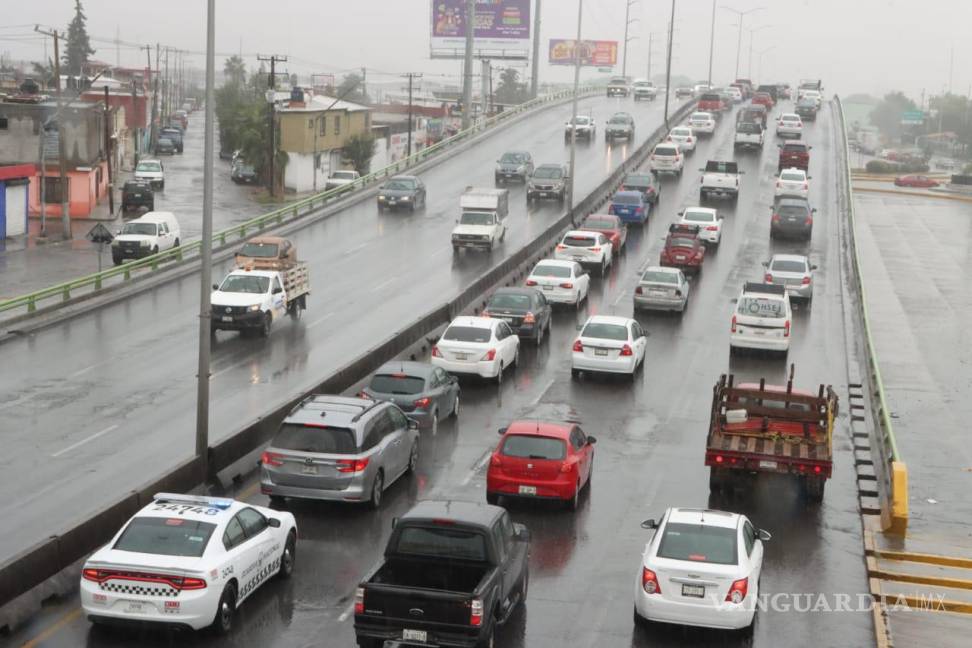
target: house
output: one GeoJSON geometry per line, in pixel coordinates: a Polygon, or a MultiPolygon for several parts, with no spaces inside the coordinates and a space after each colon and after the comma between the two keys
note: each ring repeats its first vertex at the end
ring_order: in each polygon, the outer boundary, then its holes
{"type": "Polygon", "coordinates": [[[304,192],[323,189],[327,178],[333,170],[344,168],[342,161],[342,148],[350,136],[371,133],[371,111],[369,107],[323,95],[314,95],[300,88],[294,88],[282,101],[278,99],[276,110],[279,122],[279,149],[287,153],[288,159],[284,174],[284,186],[288,191],[304,192]]]}

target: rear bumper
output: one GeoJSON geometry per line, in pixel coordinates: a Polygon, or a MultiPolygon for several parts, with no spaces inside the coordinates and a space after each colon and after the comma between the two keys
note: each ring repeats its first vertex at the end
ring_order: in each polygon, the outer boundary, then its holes
{"type": "Polygon", "coordinates": [[[573,304],[579,301],[579,289],[575,287],[571,289],[561,288],[555,288],[549,291],[537,286],[541,291],[547,301],[551,303],[568,304],[573,304]]]}
{"type": "Polygon", "coordinates": [[[751,594],[741,604],[717,603],[707,600],[701,603],[683,603],[676,600],[665,599],[660,595],[647,595],[640,586],[640,578],[636,586],[635,605],[636,611],[641,617],[650,621],[692,626],[732,630],[745,628],[752,623],[755,612],[754,598],[751,594]]]}
{"type": "Polygon", "coordinates": [[[687,261],[683,262],[679,261],[668,261],[660,260],[659,265],[666,267],[678,268],[687,272],[699,272],[702,267],[702,261],[687,261]]]}
{"type": "Polygon", "coordinates": [[[260,489],[262,494],[270,496],[327,501],[352,502],[365,502],[368,498],[364,484],[367,483],[365,477],[355,477],[345,489],[337,490],[280,485],[273,482],[273,475],[265,469],[261,469],[260,489]]]}
{"type": "Polygon", "coordinates": [[[480,250],[491,250],[493,247],[493,243],[491,240],[483,241],[475,241],[459,240],[453,239],[452,244],[453,248],[475,249],[480,250]]]}
{"type": "Polygon", "coordinates": [[[487,474],[487,483],[486,487],[487,493],[509,497],[521,498],[525,500],[570,500],[574,495],[576,484],[573,474],[561,480],[547,481],[539,481],[526,478],[518,478],[502,474],[494,474],[491,472],[487,474]],[[522,495],[519,490],[520,485],[536,487],[536,495],[522,495]]]}
{"type": "Polygon", "coordinates": [[[615,358],[604,358],[590,357],[583,354],[574,352],[572,355],[572,369],[576,370],[599,373],[630,374],[634,372],[636,364],[636,359],[635,355],[615,358]]]}
{"type": "Polygon", "coordinates": [[[356,639],[401,640],[404,627],[426,630],[427,634],[427,645],[445,648],[474,648],[480,645],[480,629],[474,628],[464,631],[459,631],[457,627],[451,625],[449,629],[440,629],[430,628],[430,623],[418,623],[406,626],[407,622],[401,623],[393,619],[388,619],[386,623],[376,622],[371,622],[367,619],[356,616],[354,626],[356,639]]]}
{"type": "Polygon", "coordinates": [[[782,338],[767,336],[761,336],[746,334],[730,333],[730,347],[783,352],[787,352],[790,344],[790,338],[782,338]]]}
{"type": "Polygon", "coordinates": [[[791,226],[772,224],[771,227],[771,234],[775,236],[808,239],[812,237],[812,225],[808,226],[805,225],[791,226]]]}
{"type": "Polygon", "coordinates": [[[452,374],[477,375],[484,378],[495,378],[498,374],[500,365],[499,360],[489,361],[473,361],[467,362],[448,360],[437,357],[432,357],[431,362],[432,366],[437,366],[452,374]]]}
{"type": "Polygon", "coordinates": [[[212,623],[216,612],[218,593],[206,591],[183,592],[177,597],[162,599],[136,594],[121,594],[101,590],[96,584],[82,580],[79,594],[84,615],[91,621],[108,625],[134,627],[145,626],[166,627],[197,630],[207,627],[212,623]],[[141,610],[137,612],[127,612],[131,603],[141,603],[141,610]],[[167,602],[171,604],[178,601],[178,608],[164,608],[167,602]]]}
{"type": "Polygon", "coordinates": [[[686,298],[682,297],[675,297],[671,298],[665,297],[654,297],[646,295],[634,295],[634,309],[670,311],[683,311],[686,303],[686,298]]]}

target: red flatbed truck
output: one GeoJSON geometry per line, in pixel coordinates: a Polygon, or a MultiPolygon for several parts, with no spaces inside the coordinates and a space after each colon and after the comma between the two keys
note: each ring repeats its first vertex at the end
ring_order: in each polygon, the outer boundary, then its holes
{"type": "Polygon", "coordinates": [[[714,386],[709,430],[706,442],[705,465],[710,466],[710,492],[715,493],[739,484],[748,476],[756,476],[760,473],[787,474],[798,480],[807,498],[815,503],[823,500],[825,482],[832,475],[833,459],[832,441],[834,424],[838,409],[838,398],[831,386],[820,385],[816,394],[793,388],[793,366],[786,386],[767,385],[764,378],[757,383],[735,383],[732,375],[723,374],[714,386]]]}

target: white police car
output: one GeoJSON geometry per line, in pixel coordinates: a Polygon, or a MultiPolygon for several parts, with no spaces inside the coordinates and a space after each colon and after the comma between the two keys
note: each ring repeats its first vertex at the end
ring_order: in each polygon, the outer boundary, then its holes
{"type": "Polygon", "coordinates": [[[236,607],[272,576],[290,577],[295,565],[297,529],[293,515],[224,498],[158,493],[152,502],[131,518],[109,543],[95,552],[83,566],[80,591],[83,611],[90,622],[103,624],[154,623],[197,630],[212,625],[217,633],[223,634],[231,629],[236,607]]]}

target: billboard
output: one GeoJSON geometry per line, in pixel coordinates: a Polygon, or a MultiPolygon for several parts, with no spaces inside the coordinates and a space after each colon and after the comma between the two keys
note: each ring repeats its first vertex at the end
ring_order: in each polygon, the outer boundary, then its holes
{"type": "MultiPolygon", "coordinates": [[[[477,58],[528,59],[531,51],[531,0],[475,0],[474,54],[477,58]]],[[[461,58],[465,55],[466,0],[431,0],[431,57],[436,58],[461,58]]]]}
{"type": "MultiPolygon", "coordinates": [[[[617,64],[618,41],[590,40],[581,40],[580,45],[580,62],[581,66],[612,67],[617,64]]],[[[553,65],[575,65],[574,52],[576,40],[571,39],[549,39],[549,63],[553,65]]]]}

